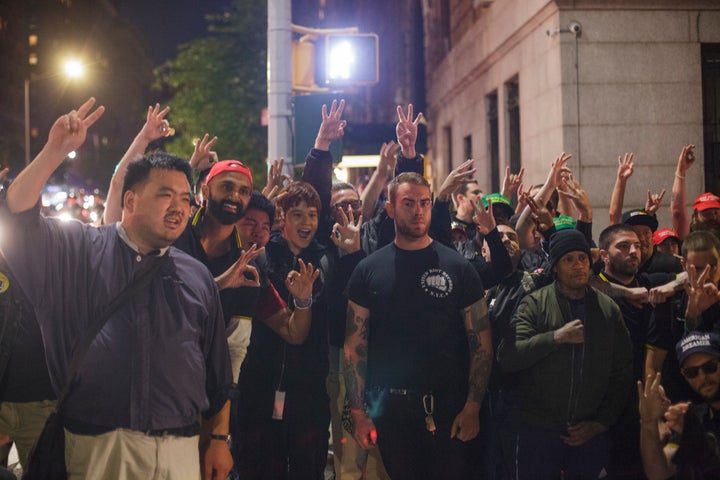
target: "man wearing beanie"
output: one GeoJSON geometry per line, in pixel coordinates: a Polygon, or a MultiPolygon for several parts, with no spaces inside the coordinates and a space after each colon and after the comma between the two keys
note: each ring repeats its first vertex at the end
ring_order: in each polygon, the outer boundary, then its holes
{"type": "Polygon", "coordinates": [[[507,372],[517,372],[515,385],[510,395],[510,424],[516,430],[515,461],[518,479],[533,478],[558,478],[561,471],[568,477],[602,478],[607,475],[608,457],[607,431],[616,421],[624,406],[631,387],[632,354],[629,336],[618,307],[610,298],[588,285],[590,277],[590,249],[582,233],[568,229],[556,233],[550,241],[550,269],[555,277],[553,283],[526,296],[519,305],[512,319],[508,334],[499,345],[498,358],[501,367],[507,372]]]}

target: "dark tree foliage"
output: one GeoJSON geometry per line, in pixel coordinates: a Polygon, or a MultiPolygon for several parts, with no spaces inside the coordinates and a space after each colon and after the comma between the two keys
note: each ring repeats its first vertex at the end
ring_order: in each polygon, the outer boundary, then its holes
{"type": "Polygon", "coordinates": [[[189,158],[193,150],[192,140],[207,133],[220,137],[215,147],[220,159],[237,159],[248,165],[256,178],[264,178],[267,149],[267,129],[261,125],[261,110],[266,107],[267,63],[267,1],[247,0],[235,0],[231,10],[224,14],[208,16],[208,35],[180,46],[178,56],[155,70],[156,80],[155,87],[168,93],[171,110],[169,117],[177,135],[165,145],[169,152],[189,158]]]}

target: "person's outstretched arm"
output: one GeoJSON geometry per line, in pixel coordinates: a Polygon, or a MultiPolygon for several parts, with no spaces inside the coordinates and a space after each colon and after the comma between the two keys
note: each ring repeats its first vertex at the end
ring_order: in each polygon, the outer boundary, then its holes
{"type": "Polygon", "coordinates": [[[678,159],[671,194],[670,208],[673,222],[673,228],[681,241],[690,233],[690,224],[686,207],[686,178],[687,172],[695,161],[694,148],[693,144],[684,146],[678,159]]]}
{"type": "Polygon", "coordinates": [[[618,156],[618,167],[616,181],[611,195],[609,211],[609,225],[620,223],[621,219],[625,192],[628,179],[630,178],[634,171],[633,153],[626,153],[624,157],[618,156]]]}
{"type": "Polygon", "coordinates": [[[171,130],[168,122],[165,118],[171,108],[167,107],[161,110],[160,105],[156,103],[154,107],[149,105],[146,121],[117,166],[110,183],[108,191],[103,219],[103,224],[110,224],[121,220],[122,214],[121,200],[123,184],[128,165],[141,157],[150,143],[157,139],[168,135],[171,130]]]}
{"type": "Polygon", "coordinates": [[[88,128],[96,122],[104,112],[105,108],[101,106],[91,112],[96,100],[92,97],[77,109],[59,117],[54,123],[50,130],[47,143],[31,163],[23,169],[8,189],[6,196],[8,210],[13,213],[19,213],[33,208],[37,203],[43,188],[51,175],[70,152],[75,150],[83,144],[86,138],[88,128]]]}

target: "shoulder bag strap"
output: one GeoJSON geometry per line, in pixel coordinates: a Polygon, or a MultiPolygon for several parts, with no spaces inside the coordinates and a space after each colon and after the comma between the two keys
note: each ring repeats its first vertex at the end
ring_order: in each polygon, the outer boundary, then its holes
{"type": "Polygon", "coordinates": [[[72,382],[80,367],[89,348],[96,337],[110,318],[127,299],[146,287],[160,267],[164,263],[162,259],[145,271],[136,279],[131,282],[104,310],[103,314],[93,323],[89,327],[85,334],[75,345],[68,367],[66,377],[66,381],[61,392],[59,393],[57,403],[57,411],[60,411],[63,402],[70,390],[72,382]]]}

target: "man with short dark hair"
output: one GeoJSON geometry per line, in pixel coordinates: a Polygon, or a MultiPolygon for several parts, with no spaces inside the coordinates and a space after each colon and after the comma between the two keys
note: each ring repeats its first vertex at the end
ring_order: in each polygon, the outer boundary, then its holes
{"type": "Polygon", "coordinates": [[[346,380],[355,438],[363,448],[379,447],[390,478],[472,478],[471,464],[475,453],[473,441],[479,432],[479,411],[485,392],[492,362],[491,337],[483,289],[477,273],[467,261],[429,236],[432,202],[429,184],[418,173],[402,173],[391,182],[386,208],[395,225],[395,240],[363,260],[356,268],[347,287],[348,305],[345,353],[347,363],[346,380]]]}
{"type": "Polygon", "coordinates": [[[63,387],[73,346],[109,303],[146,270],[160,264],[147,286],[113,313],[88,350],[64,404],[67,467],[70,478],[151,478],[160,472],[170,478],[225,478],[233,464],[228,446],[230,363],[218,291],[207,269],[195,259],[170,246],[183,232],[190,209],[190,168],[187,161],[165,154],[144,158],[129,167],[123,189],[122,222],[99,228],[68,222],[62,223],[38,216],[37,205],[43,185],[67,154],[84,143],[87,130],[103,113],[103,106],[90,113],[95,99],[90,99],[80,108],[60,117],[50,129],[48,142],[33,162],[20,173],[7,193],[8,220],[15,226],[13,236],[4,238],[2,247],[8,262],[35,309],[44,338],[51,379],[56,390],[63,387]],[[208,443],[202,447],[202,473],[198,453],[198,414],[204,414],[208,443]]]}
{"type": "Polygon", "coordinates": [[[616,421],[623,409],[631,386],[631,348],[628,334],[618,307],[611,299],[590,286],[590,250],[583,234],[575,229],[556,232],[550,243],[550,268],[555,276],[555,282],[524,297],[513,316],[510,331],[499,347],[498,360],[505,372],[517,372],[510,417],[514,420],[517,436],[515,451],[518,478],[557,478],[561,471],[572,477],[602,478],[608,469],[607,431],[616,421]]]}
{"type": "Polygon", "coordinates": [[[623,213],[622,218],[622,223],[632,226],[639,238],[641,245],[641,255],[639,273],[664,273],[671,272],[678,273],[682,271],[682,266],[678,258],[658,251],[654,250],[653,239],[653,235],[659,225],[656,216],[647,212],[643,209],[633,209],[623,213]]]}

